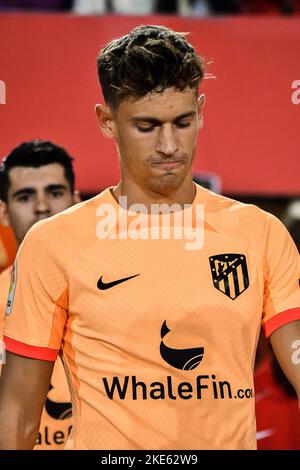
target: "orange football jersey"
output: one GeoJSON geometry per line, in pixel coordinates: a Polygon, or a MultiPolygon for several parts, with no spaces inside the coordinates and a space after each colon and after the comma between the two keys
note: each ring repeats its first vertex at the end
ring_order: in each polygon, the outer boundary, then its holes
{"type": "Polygon", "coordinates": [[[127,211],[119,206],[109,188],[97,196],[34,226],[26,236],[17,256],[17,271],[8,302],[5,339],[7,349],[17,354],[54,362],[59,352],[62,356],[71,392],[74,424],[67,448],[81,449],[256,449],[256,437],[253,380],[253,369],[256,347],[261,324],[268,335],[284,324],[300,319],[299,260],[297,249],[284,226],[273,216],[252,205],[246,205],[211,192],[196,185],[196,194],[192,207],[191,230],[180,234],[180,216],[183,226],[188,209],[178,210],[176,221],[168,214],[159,215],[148,225],[150,218],[131,208],[127,211]],[[204,239],[196,249],[188,244],[194,232],[204,239]],[[171,226],[170,236],[165,236],[171,226]]]}

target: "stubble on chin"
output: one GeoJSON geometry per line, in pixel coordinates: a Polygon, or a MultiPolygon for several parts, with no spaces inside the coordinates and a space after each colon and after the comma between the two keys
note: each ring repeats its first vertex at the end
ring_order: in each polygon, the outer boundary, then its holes
{"type": "Polygon", "coordinates": [[[185,178],[185,175],[177,175],[170,170],[166,172],[163,176],[159,177],[153,177],[146,182],[150,190],[159,194],[163,196],[167,196],[173,192],[179,189],[185,178]]]}

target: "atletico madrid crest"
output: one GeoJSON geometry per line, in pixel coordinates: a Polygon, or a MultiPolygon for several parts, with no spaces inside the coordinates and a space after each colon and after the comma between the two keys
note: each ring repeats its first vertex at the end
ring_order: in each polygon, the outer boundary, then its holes
{"type": "Polygon", "coordinates": [[[209,258],[214,287],[233,300],[235,299],[249,287],[249,278],[246,259],[246,256],[242,254],[234,254],[220,254],[209,258]]]}

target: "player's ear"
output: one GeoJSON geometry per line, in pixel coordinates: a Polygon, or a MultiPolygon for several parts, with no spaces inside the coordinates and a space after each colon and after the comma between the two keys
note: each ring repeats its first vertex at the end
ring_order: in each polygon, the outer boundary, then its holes
{"type": "Polygon", "coordinates": [[[203,110],[206,99],[206,96],[203,94],[201,94],[198,99],[198,106],[197,104],[198,112],[198,129],[202,129],[202,128],[204,124],[203,119],[203,110]]]}
{"type": "Polygon", "coordinates": [[[0,224],[2,224],[4,226],[10,226],[10,222],[7,208],[7,204],[4,201],[0,200],[0,224]]]}
{"type": "Polygon", "coordinates": [[[98,123],[101,130],[104,136],[111,138],[114,137],[113,121],[113,117],[110,108],[102,105],[101,104],[97,104],[95,108],[95,111],[98,119],[98,123]]]}
{"type": "Polygon", "coordinates": [[[75,204],[77,204],[81,202],[81,195],[79,191],[80,190],[75,190],[73,194],[74,205],[75,204]]]}

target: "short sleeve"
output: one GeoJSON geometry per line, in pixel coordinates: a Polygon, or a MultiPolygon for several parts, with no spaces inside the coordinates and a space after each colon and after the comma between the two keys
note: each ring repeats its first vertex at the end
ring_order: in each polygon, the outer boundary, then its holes
{"type": "Polygon", "coordinates": [[[267,337],[271,335],[275,330],[286,324],[296,320],[300,320],[300,290],[299,286],[300,268],[300,260],[297,248],[285,226],[274,216],[270,216],[268,236],[265,257],[264,288],[264,300],[262,325],[267,337]]]}
{"type": "Polygon", "coordinates": [[[55,361],[61,345],[64,328],[68,313],[68,292],[65,272],[55,252],[55,243],[48,241],[45,235],[46,226],[33,227],[25,238],[18,252],[12,273],[7,305],[4,335],[5,348],[9,351],[24,356],[44,360],[55,361]]]}

